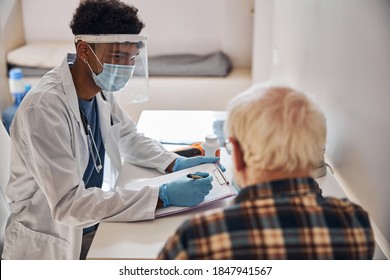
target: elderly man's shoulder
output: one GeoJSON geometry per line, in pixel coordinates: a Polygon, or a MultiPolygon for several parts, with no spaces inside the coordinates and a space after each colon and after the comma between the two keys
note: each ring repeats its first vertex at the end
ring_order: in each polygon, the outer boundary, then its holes
{"type": "Polygon", "coordinates": [[[227,207],[215,208],[203,211],[194,215],[181,225],[181,229],[183,232],[187,231],[191,231],[202,228],[202,231],[207,231],[217,227],[221,229],[224,228],[224,224],[233,216],[237,216],[241,215],[240,210],[240,205],[234,204],[227,207]]]}

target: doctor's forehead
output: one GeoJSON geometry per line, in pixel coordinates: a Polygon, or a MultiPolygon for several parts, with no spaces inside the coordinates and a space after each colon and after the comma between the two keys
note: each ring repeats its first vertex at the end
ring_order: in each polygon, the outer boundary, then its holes
{"type": "Polygon", "coordinates": [[[137,54],[139,51],[139,45],[136,43],[108,43],[106,44],[99,44],[101,48],[105,50],[107,52],[127,52],[133,54],[137,54]]]}
{"type": "Polygon", "coordinates": [[[122,53],[126,53],[132,56],[134,55],[138,55],[140,51],[138,44],[134,43],[111,43],[109,44],[97,44],[97,51],[101,53],[109,54],[122,53]]]}

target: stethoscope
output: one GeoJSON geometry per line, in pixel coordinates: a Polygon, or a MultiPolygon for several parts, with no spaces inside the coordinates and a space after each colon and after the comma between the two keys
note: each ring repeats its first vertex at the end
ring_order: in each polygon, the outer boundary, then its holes
{"type": "MultiPolygon", "coordinates": [[[[96,143],[94,139],[92,130],[89,124],[86,116],[84,112],[82,111],[80,107],[79,108],[80,114],[84,129],[87,137],[88,147],[94,164],[95,170],[99,173],[103,167],[101,158],[99,152],[98,147],[97,149],[96,143]]],[[[107,101],[102,91],[101,90],[101,95],[104,100],[107,101]]],[[[111,115],[110,114],[111,122],[111,127],[113,124],[113,120],[111,115]]]]}

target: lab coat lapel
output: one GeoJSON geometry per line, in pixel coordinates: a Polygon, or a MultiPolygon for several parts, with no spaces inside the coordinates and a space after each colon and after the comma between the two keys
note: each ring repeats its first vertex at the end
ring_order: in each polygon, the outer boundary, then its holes
{"type": "Polygon", "coordinates": [[[119,149],[120,127],[119,123],[111,125],[111,104],[102,98],[101,94],[96,95],[98,104],[99,116],[99,120],[101,132],[102,137],[106,152],[116,169],[120,169],[122,165],[120,153],[119,149]]]}
{"type": "Polygon", "coordinates": [[[110,110],[111,112],[111,106],[107,101],[103,100],[103,99],[100,93],[96,95],[96,99],[98,104],[99,120],[101,134],[103,141],[103,143],[106,143],[108,137],[111,124],[111,115],[110,110]]]}
{"type": "Polygon", "coordinates": [[[88,145],[87,140],[87,139],[84,128],[82,123],[80,114],[77,94],[71,74],[69,67],[68,60],[71,58],[69,57],[73,54],[68,54],[60,65],[61,69],[59,72],[61,76],[61,79],[63,82],[64,91],[68,101],[69,106],[72,112],[78,123],[79,128],[85,145],[86,146],[88,145]]]}
{"type": "Polygon", "coordinates": [[[60,66],[61,67],[61,71],[59,72],[61,76],[61,80],[63,81],[64,91],[68,101],[70,108],[79,124],[81,124],[82,126],[81,119],[79,109],[77,94],[71,74],[69,67],[68,61],[70,58],[70,54],[68,54],[63,61],[60,66]]]}

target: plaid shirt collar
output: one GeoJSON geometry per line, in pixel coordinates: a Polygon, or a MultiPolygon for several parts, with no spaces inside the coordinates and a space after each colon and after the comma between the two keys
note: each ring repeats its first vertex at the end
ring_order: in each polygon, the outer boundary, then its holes
{"type": "Polygon", "coordinates": [[[317,183],[313,178],[309,177],[304,177],[300,178],[294,178],[290,179],[278,180],[268,182],[254,185],[243,188],[239,193],[235,199],[235,203],[240,203],[247,200],[253,200],[261,198],[287,197],[288,196],[300,196],[305,195],[309,193],[317,193],[317,195],[321,196],[322,192],[317,183]]]}

